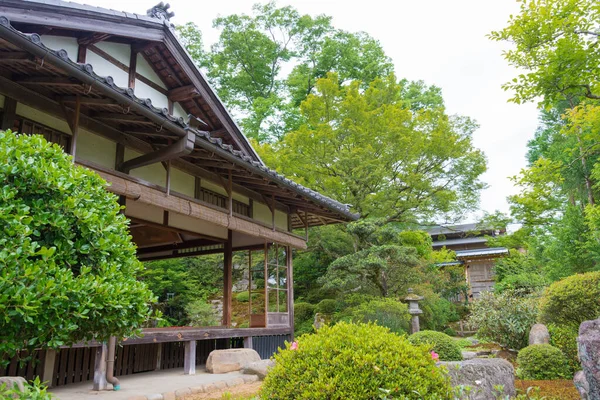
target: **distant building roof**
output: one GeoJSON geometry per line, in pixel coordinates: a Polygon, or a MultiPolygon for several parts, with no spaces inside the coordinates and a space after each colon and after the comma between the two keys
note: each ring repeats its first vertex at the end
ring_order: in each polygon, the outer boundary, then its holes
{"type": "Polygon", "coordinates": [[[462,265],[465,263],[461,261],[451,261],[447,262],[443,262],[434,264],[439,267],[450,266],[462,265]]]}
{"type": "Polygon", "coordinates": [[[450,246],[466,244],[479,244],[486,243],[487,239],[484,237],[469,237],[465,238],[451,239],[439,241],[434,241],[432,244],[433,247],[438,248],[436,247],[450,246]]]}
{"type": "Polygon", "coordinates": [[[425,230],[432,236],[437,235],[444,234],[444,235],[448,234],[466,232],[482,230],[480,226],[478,229],[478,223],[468,223],[470,224],[465,224],[445,226],[436,226],[425,230]]]}
{"type": "Polygon", "coordinates": [[[508,249],[504,247],[498,247],[494,248],[488,248],[468,250],[455,251],[457,258],[476,257],[484,256],[499,255],[508,255],[509,253],[508,249]]]}

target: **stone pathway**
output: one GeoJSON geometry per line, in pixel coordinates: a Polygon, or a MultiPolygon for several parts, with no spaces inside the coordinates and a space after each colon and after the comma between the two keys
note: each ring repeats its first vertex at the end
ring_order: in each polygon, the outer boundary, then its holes
{"type": "Polygon", "coordinates": [[[60,400],[169,400],[181,398],[186,395],[197,393],[206,393],[257,381],[258,377],[254,375],[244,375],[239,372],[233,372],[225,374],[211,374],[204,372],[204,367],[199,367],[195,375],[183,375],[183,369],[163,370],[118,377],[121,383],[121,390],[117,391],[110,390],[98,392],[91,390],[92,381],[52,389],[51,392],[60,400]]]}

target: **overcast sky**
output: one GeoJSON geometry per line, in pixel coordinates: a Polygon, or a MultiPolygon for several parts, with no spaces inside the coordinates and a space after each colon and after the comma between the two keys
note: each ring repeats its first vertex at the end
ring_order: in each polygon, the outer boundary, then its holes
{"type": "MultiPolygon", "coordinates": [[[[448,111],[453,114],[469,115],[481,125],[474,137],[475,146],[483,150],[488,158],[488,171],[482,178],[490,187],[481,194],[481,209],[491,212],[495,210],[508,211],[506,196],[517,192],[507,177],[517,174],[525,165],[526,143],[534,134],[537,123],[536,104],[517,105],[507,102],[510,95],[501,89],[501,84],[515,77],[516,71],[508,66],[501,54],[504,45],[489,40],[485,37],[490,31],[504,28],[510,15],[518,13],[518,3],[514,0],[327,0],[307,0],[281,1],[277,5],[292,5],[304,14],[324,14],[332,16],[335,27],[351,31],[364,31],[380,41],[385,51],[393,60],[398,77],[413,80],[424,80],[427,84],[441,87],[448,111]]],[[[192,21],[200,27],[204,36],[204,44],[209,45],[217,41],[219,32],[212,28],[212,20],[219,15],[251,12],[252,0],[168,0],[175,15],[172,22],[179,24],[192,21]]],[[[76,0],[82,3],[142,14],[159,0],[76,0]]]]}

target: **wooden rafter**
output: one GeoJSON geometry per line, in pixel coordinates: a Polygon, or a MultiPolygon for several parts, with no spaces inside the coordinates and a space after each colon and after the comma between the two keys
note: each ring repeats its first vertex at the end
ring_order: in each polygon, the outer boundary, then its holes
{"type": "Polygon", "coordinates": [[[125,162],[120,166],[119,170],[126,172],[128,172],[132,169],[139,168],[148,165],[164,161],[183,156],[190,153],[194,148],[195,136],[191,131],[186,136],[181,138],[176,142],[172,144],[154,152],[145,154],[125,162]]]}

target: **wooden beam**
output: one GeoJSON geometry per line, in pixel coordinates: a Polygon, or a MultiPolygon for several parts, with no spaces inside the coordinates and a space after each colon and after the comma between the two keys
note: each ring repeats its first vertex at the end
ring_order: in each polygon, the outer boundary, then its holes
{"type": "Polygon", "coordinates": [[[104,120],[108,120],[127,123],[128,122],[133,122],[138,123],[156,125],[151,121],[143,116],[133,114],[113,113],[95,113],[91,115],[97,119],[104,120]]]}
{"type": "Polygon", "coordinates": [[[75,162],[77,141],[78,137],[79,129],[79,124],[81,112],[81,104],[80,97],[76,96],[75,108],[72,115],[70,117],[67,113],[66,108],[65,109],[66,118],[72,133],[70,152],[73,162],[75,162]]]}
{"type": "Polygon", "coordinates": [[[97,43],[105,40],[112,36],[111,34],[102,33],[98,32],[93,32],[95,33],[88,34],[79,38],[78,40],[78,44],[86,46],[93,45],[97,43]]]}
{"type": "Polygon", "coordinates": [[[32,60],[35,58],[32,54],[25,52],[13,51],[15,52],[12,51],[8,52],[0,52],[0,63],[3,64],[7,63],[11,63],[15,61],[23,61],[32,60]]]}
{"type": "Polygon", "coordinates": [[[177,102],[187,100],[196,97],[200,95],[198,89],[193,85],[187,85],[183,86],[169,90],[167,96],[171,101],[177,102]]]}
{"type": "Polygon", "coordinates": [[[224,247],[224,274],[223,317],[222,324],[227,327],[231,327],[232,305],[232,284],[233,286],[232,278],[233,262],[232,239],[233,231],[228,230],[228,239],[224,247]]]}
{"type": "Polygon", "coordinates": [[[80,44],[78,48],[77,59],[77,63],[83,64],[86,62],[87,52],[87,47],[86,45],[82,45],[80,44]]]}
{"type": "Polygon", "coordinates": [[[7,130],[13,128],[16,115],[17,100],[13,98],[7,96],[5,99],[2,114],[2,119],[0,125],[0,130],[7,130]]]}
{"type": "Polygon", "coordinates": [[[66,77],[54,77],[43,76],[39,77],[32,77],[16,80],[13,81],[19,84],[34,85],[42,85],[65,86],[82,86],[83,83],[75,81],[70,78],[66,77]]]}
{"type": "Polygon", "coordinates": [[[128,87],[134,89],[135,89],[135,85],[137,65],[137,57],[138,53],[137,52],[134,48],[135,47],[131,46],[130,61],[128,73],[129,73],[128,82],[128,87]]]}
{"type": "Polygon", "coordinates": [[[186,136],[181,138],[176,142],[172,144],[154,152],[145,154],[127,161],[123,163],[119,169],[120,170],[127,173],[132,169],[133,169],[183,156],[193,151],[195,142],[195,134],[192,132],[188,132],[186,136]]]}
{"type": "Polygon", "coordinates": [[[76,102],[79,97],[81,104],[88,105],[118,105],[113,99],[105,98],[95,98],[76,96],[63,96],[58,98],[59,101],[65,103],[72,103],[76,102]]]}
{"type": "Polygon", "coordinates": [[[137,249],[137,255],[143,255],[150,254],[160,252],[182,250],[194,248],[198,247],[211,246],[222,244],[222,243],[213,240],[207,239],[196,239],[194,240],[190,240],[186,242],[164,245],[148,247],[140,248],[137,249]]]}

